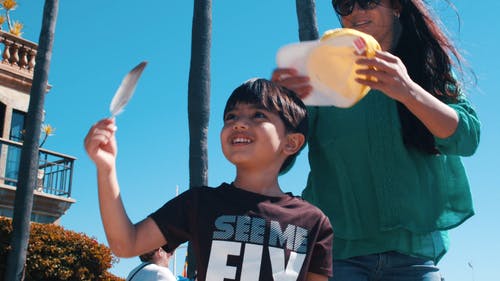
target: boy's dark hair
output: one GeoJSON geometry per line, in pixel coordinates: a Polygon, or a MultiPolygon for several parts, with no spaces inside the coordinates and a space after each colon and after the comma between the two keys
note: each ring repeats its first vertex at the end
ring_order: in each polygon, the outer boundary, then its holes
{"type": "Polygon", "coordinates": [[[158,250],[158,249],[159,248],[155,249],[149,252],[143,254],[139,256],[140,260],[143,262],[151,262],[154,255],[158,250]]]}
{"type": "MultiPolygon", "coordinates": [[[[292,91],[266,79],[260,78],[249,80],[244,83],[235,89],[227,101],[224,111],[223,117],[230,111],[234,109],[237,104],[246,104],[255,105],[274,113],[278,114],[283,122],[287,133],[298,133],[303,134],[306,141],[308,137],[308,120],[306,107],[299,97],[292,91]]],[[[305,143],[295,154],[291,155],[285,160],[280,169],[280,175],[284,174],[292,167],[296,157],[305,146],[305,143]]]]}
{"type": "MultiPolygon", "coordinates": [[[[151,262],[153,261],[153,257],[155,254],[159,249],[160,248],[157,248],[153,250],[143,254],[139,256],[139,258],[141,261],[142,262],[151,262]]],[[[167,247],[162,247],[162,249],[166,252],[170,254],[175,250],[170,249],[167,247]]]]}

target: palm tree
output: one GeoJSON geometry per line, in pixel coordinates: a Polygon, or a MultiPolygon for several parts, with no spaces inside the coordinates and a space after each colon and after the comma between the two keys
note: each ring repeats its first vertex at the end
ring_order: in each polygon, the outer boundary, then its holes
{"type": "MultiPolygon", "coordinates": [[[[208,164],[207,141],[208,126],[210,109],[209,107],[210,95],[210,60],[211,38],[212,12],[212,0],[195,0],[193,16],[192,30],[191,58],[188,89],[188,117],[190,138],[189,153],[189,165],[190,187],[205,186],[208,184],[208,164]]],[[[188,251],[187,259],[188,267],[188,278],[194,278],[196,265],[191,244],[188,244],[188,251]]]]}
{"type": "Polygon", "coordinates": [[[29,236],[30,220],[33,202],[33,191],[37,180],[39,144],[39,140],[43,115],[44,96],[47,90],[48,79],[58,8],[58,0],[46,0],[44,6],[42,26],[40,33],[32,86],[30,94],[30,99],[26,122],[26,134],[21,152],[20,167],[17,187],[14,205],[13,224],[13,229],[11,243],[12,250],[9,254],[6,273],[5,280],[23,280],[29,236]]]}
{"type": "Polygon", "coordinates": [[[315,0],[296,0],[296,10],[298,19],[299,31],[299,40],[302,41],[314,40],[318,39],[318,31],[316,17],[315,4],[315,0]]]}

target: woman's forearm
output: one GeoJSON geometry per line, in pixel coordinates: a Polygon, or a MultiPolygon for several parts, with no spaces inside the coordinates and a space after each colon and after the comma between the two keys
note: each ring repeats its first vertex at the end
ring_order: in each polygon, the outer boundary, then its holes
{"type": "Polygon", "coordinates": [[[429,130],[433,135],[439,138],[446,138],[452,135],[455,131],[458,125],[459,119],[457,112],[452,108],[435,97],[426,91],[415,82],[409,93],[405,99],[401,101],[429,130]]]}

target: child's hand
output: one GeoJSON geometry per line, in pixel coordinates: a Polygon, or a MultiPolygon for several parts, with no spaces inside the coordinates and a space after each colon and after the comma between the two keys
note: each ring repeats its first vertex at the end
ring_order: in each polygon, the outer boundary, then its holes
{"type": "Polygon", "coordinates": [[[92,126],[89,131],[84,140],[84,144],[86,151],[89,156],[95,163],[98,168],[111,169],[115,163],[117,152],[117,148],[115,136],[116,127],[114,118],[110,118],[101,120],[92,126]]]}

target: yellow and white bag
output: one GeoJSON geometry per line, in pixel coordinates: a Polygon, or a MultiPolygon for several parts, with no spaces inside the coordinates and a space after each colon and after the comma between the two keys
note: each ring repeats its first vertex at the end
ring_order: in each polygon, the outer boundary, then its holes
{"type": "Polygon", "coordinates": [[[359,84],[354,80],[357,75],[355,71],[361,67],[354,62],[361,54],[372,58],[377,50],[381,50],[379,43],[370,35],[353,29],[343,28],[326,31],[320,40],[308,41],[286,45],[279,49],[276,57],[278,68],[294,68],[298,70],[300,75],[308,76],[313,87],[312,93],[303,100],[306,105],[326,106],[329,105],[346,108],[352,106],[364,97],[370,89],[366,86],[359,84]]]}

